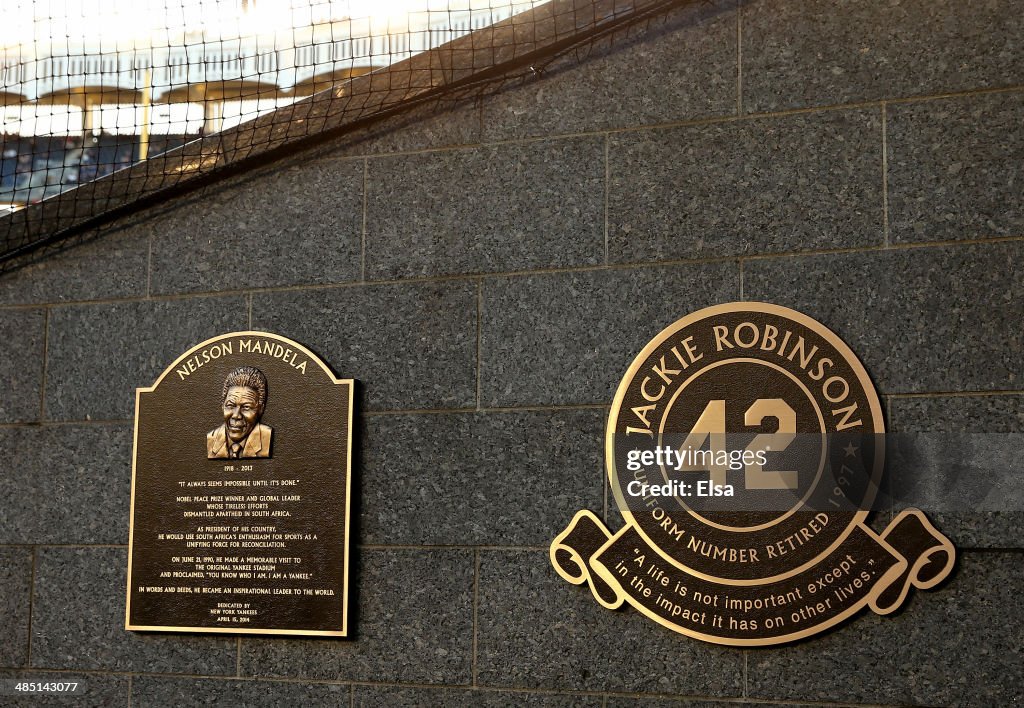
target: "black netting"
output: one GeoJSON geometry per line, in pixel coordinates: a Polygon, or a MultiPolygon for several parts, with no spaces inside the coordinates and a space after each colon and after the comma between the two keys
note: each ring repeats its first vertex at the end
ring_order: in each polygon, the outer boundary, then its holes
{"type": "Polygon", "coordinates": [[[6,0],[0,10],[2,141],[0,149],[0,272],[66,244],[105,221],[178,191],[206,183],[221,173],[342,132],[415,105],[466,99],[540,72],[558,56],[578,56],[687,0],[566,0],[517,2],[513,0],[402,0],[63,0],[6,0]]]}

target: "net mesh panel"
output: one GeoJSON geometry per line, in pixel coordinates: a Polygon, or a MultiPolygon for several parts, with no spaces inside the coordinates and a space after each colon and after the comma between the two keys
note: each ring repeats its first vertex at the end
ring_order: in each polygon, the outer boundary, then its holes
{"type": "Polygon", "coordinates": [[[0,90],[3,130],[0,154],[0,273],[84,239],[98,225],[229,173],[418,105],[467,100],[536,74],[560,56],[583,57],[599,43],[606,46],[688,0],[447,0],[346,0],[4,0],[0,33],[3,50],[0,90]]]}

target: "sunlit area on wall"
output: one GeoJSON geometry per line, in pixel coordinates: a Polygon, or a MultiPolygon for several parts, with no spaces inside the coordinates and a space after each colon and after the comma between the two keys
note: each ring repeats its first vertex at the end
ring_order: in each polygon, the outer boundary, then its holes
{"type": "Polygon", "coordinates": [[[330,88],[336,91],[353,78],[391,65],[543,3],[538,0],[214,0],[5,0],[0,11],[0,115],[3,133],[0,172],[0,212],[21,208],[204,136],[223,131],[330,88]]]}

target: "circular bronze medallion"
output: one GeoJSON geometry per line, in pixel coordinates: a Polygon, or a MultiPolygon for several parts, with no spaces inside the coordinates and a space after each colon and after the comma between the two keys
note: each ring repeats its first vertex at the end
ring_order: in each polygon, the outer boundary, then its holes
{"type": "Polygon", "coordinates": [[[643,538],[675,565],[693,576],[739,585],[755,585],[784,579],[802,571],[830,552],[866,517],[882,472],[884,426],[878,396],[862,364],[838,336],[809,317],[780,306],[754,302],[738,302],[706,308],[681,319],[658,334],[635,359],[618,387],[609,418],[606,444],[607,471],[619,511],[643,538]]]}
{"type": "Polygon", "coordinates": [[[880,487],[885,447],[881,403],[862,365],[840,337],[811,318],[782,306],[740,301],[709,308],[684,317],[658,334],[632,363],[619,386],[610,411],[606,439],[606,465],[613,494],[625,523],[612,532],[592,510],[580,510],[549,546],[550,561],[563,580],[576,585],[587,584],[599,604],[613,610],[627,603],[665,628],[706,641],[735,646],[767,646],[806,638],[839,624],[867,607],[880,616],[892,613],[904,602],[911,588],[931,590],[951,573],[956,550],[919,509],[904,508],[879,533],[865,524],[880,487]]]}

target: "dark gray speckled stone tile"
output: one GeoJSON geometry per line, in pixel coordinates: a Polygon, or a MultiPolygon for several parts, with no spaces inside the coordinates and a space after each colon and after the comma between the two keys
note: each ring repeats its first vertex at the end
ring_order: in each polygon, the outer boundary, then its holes
{"type": "Polygon", "coordinates": [[[890,471],[897,484],[896,509],[911,506],[925,510],[936,526],[960,548],[1021,548],[1024,537],[1024,479],[1020,473],[1020,460],[1024,458],[1024,395],[986,395],[982,396],[949,396],[922,398],[895,398],[890,403],[892,436],[899,443],[897,453],[890,456],[890,471]]]}
{"type": "Polygon", "coordinates": [[[715,0],[704,3],[688,3],[669,12],[665,17],[653,19],[645,28],[614,36],[611,41],[600,41],[542,67],[539,79],[529,78],[521,85],[514,84],[500,94],[487,97],[483,103],[483,139],[499,140],[629,127],[736,114],[737,51],[736,4],[733,0],[715,0]]]}
{"type": "Polygon", "coordinates": [[[198,199],[180,200],[172,210],[153,218],[149,226],[154,232],[151,287],[154,294],[219,291],[306,284],[327,284],[359,280],[361,255],[363,163],[359,161],[319,159],[303,164],[265,169],[207,191],[198,199]]]}
{"type": "Polygon", "coordinates": [[[197,635],[175,635],[124,631],[127,552],[124,548],[84,548],[48,547],[37,550],[34,599],[32,610],[32,666],[39,668],[217,675],[235,674],[236,639],[197,635]]]}
{"type": "Polygon", "coordinates": [[[881,111],[874,109],[797,115],[619,134],[610,138],[609,259],[615,263],[874,245],[883,244],[882,151],[881,111]]]}
{"type": "MultiPolygon", "coordinates": [[[[610,696],[604,708],[767,708],[780,704],[755,701],[744,701],[740,702],[707,700],[698,698],[649,698],[610,696]]],[[[811,704],[785,703],[786,708],[812,708],[811,704]]],[[[836,706],[841,705],[829,702],[828,706],[836,706]]]]}
{"type": "Polygon", "coordinates": [[[317,291],[258,294],[253,296],[253,327],[292,337],[318,353],[340,377],[358,379],[365,407],[376,410],[468,407],[476,403],[477,291],[476,283],[450,282],[359,286],[317,291]]]}
{"type": "Polygon", "coordinates": [[[361,542],[371,544],[398,545],[483,545],[546,546],[554,532],[583,507],[600,512],[603,507],[603,445],[604,411],[576,411],[374,416],[366,419],[361,472],[361,542]]]}
{"type": "Polygon", "coordinates": [[[29,548],[10,547],[12,548],[0,548],[0,667],[22,667],[28,662],[28,641],[30,618],[30,597],[32,580],[33,550],[29,548]]]}
{"type": "Polygon", "coordinates": [[[855,351],[882,393],[909,393],[935,391],[1019,390],[1024,382],[1024,334],[1019,325],[1024,309],[1024,247],[1019,243],[1004,243],[751,260],[744,264],[744,294],[747,299],[772,302],[799,310],[830,327],[855,351]]]}
{"type": "Polygon", "coordinates": [[[101,425],[32,427],[0,429],[0,447],[7,456],[4,483],[9,498],[19,502],[6,505],[0,516],[0,543],[35,544],[122,544],[127,542],[131,476],[132,430],[131,425],[101,425]]]}
{"type": "Polygon", "coordinates": [[[887,108],[887,133],[890,236],[893,242],[936,241],[1022,235],[1024,231],[1024,93],[969,96],[917,103],[895,104],[887,108]]]}
{"type": "Polygon", "coordinates": [[[369,162],[367,192],[366,279],[384,279],[466,273],[511,271],[599,264],[604,258],[604,140],[598,136],[424,153],[374,159],[369,162]]]}
{"type": "Polygon", "coordinates": [[[295,706],[334,706],[338,708],[349,708],[351,688],[348,684],[315,684],[290,681],[282,682],[221,679],[202,679],[148,676],[137,676],[132,678],[131,695],[132,708],[163,708],[170,705],[179,708],[196,708],[215,705],[219,708],[291,708],[295,706]]]}
{"type": "Polygon", "coordinates": [[[1024,18],[1014,0],[984,0],[968,3],[957,0],[904,0],[882,3],[865,0],[838,3],[827,0],[749,0],[744,3],[742,20],[743,110],[759,112],[1016,85],[1024,79],[1024,18]]]}
{"type": "Polygon", "coordinates": [[[985,395],[940,395],[925,397],[893,397],[890,403],[889,427],[891,432],[906,433],[942,434],[950,432],[988,434],[1024,433],[1024,394],[990,394],[985,395]]]}
{"type": "Polygon", "coordinates": [[[708,644],[671,632],[633,610],[609,611],[600,606],[586,587],[572,586],[555,574],[546,551],[486,551],[481,553],[478,620],[478,680],[481,685],[511,687],[739,697],[743,689],[743,651],[708,644]]]}
{"type": "Polygon", "coordinates": [[[483,406],[609,404],[621,378],[642,347],[663,328],[687,314],[705,306],[735,300],[739,293],[739,273],[736,263],[704,264],[520,276],[484,279],[483,288],[481,368],[481,399],[483,406]]]}
{"type": "Polygon", "coordinates": [[[928,592],[915,591],[902,611],[891,616],[861,615],[827,634],[804,643],[750,653],[747,676],[749,696],[753,698],[982,707],[1014,705],[1024,699],[1024,631],[1017,620],[1024,612],[1024,598],[1018,590],[1024,578],[1024,564],[1020,553],[976,553],[962,553],[957,572],[938,589],[928,592]]]}
{"type": "Polygon", "coordinates": [[[473,644],[473,552],[458,550],[363,550],[359,552],[351,580],[355,589],[357,608],[353,615],[353,636],[345,640],[299,639],[284,641],[276,639],[242,639],[240,670],[243,676],[280,677],[398,683],[429,683],[470,684],[473,644]]]}
{"type": "Polygon", "coordinates": [[[130,419],[133,415],[136,386],[151,386],[158,375],[188,348],[216,335],[247,329],[248,303],[246,297],[210,297],[167,301],[152,301],[55,307],[50,311],[46,391],[46,417],[51,420],[130,419]]]}
{"type": "Polygon", "coordinates": [[[339,137],[316,148],[316,154],[326,156],[354,156],[377,155],[476,144],[480,142],[480,107],[477,98],[458,101],[449,99],[428,102],[391,117],[375,120],[365,127],[347,131],[339,137]]]}
{"type": "Polygon", "coordinates": [[[0,423],[28,422],[40,420],[45,330],[45,315],[43,310],[0,310],[0,423]]]}
{"type": "Polygon", "coordinates": [[[355,686],[354,691],[354,708],[419,708],[423,706],[444,706],[448,708],[602,708],[601,696],[583,696],[561,693],[535,693],[442,688],[371,686],[355,686]]]}
{"type": "Polygon", "coordinates": [[[63,251],[42,254],[31,263],[0,276],[0,304],[49,303],[145,296],[147,287],[149,243],[151,232],[145,224],[133,223],[123,220],[84,235],[71,238],[63,251]]]}

